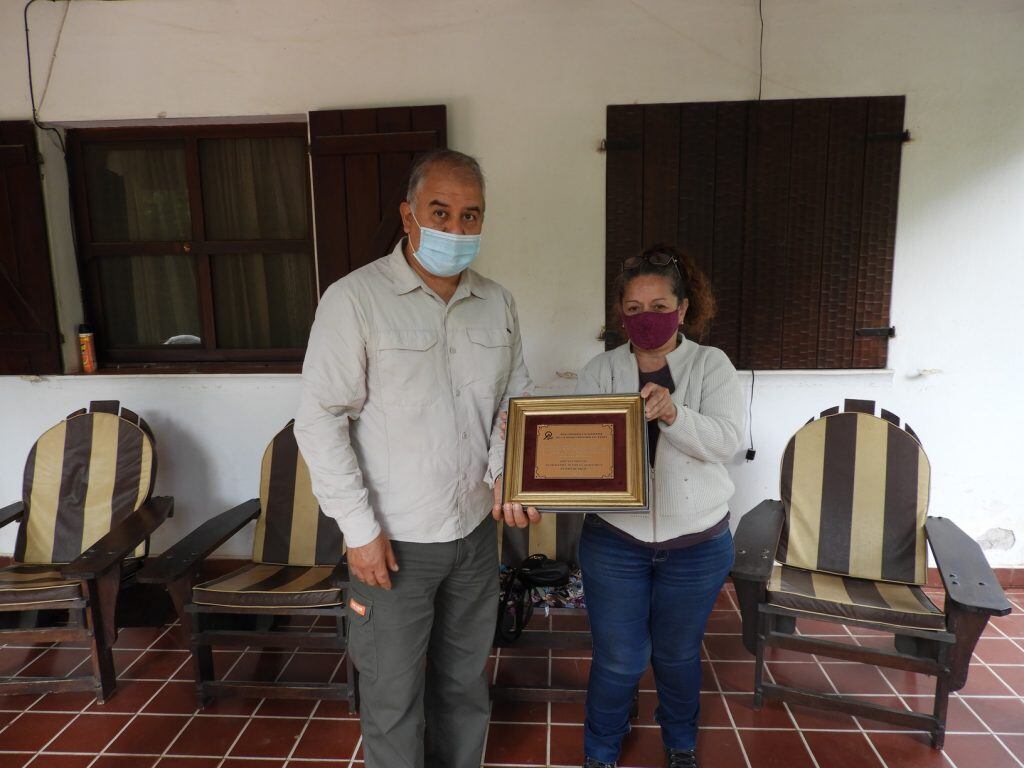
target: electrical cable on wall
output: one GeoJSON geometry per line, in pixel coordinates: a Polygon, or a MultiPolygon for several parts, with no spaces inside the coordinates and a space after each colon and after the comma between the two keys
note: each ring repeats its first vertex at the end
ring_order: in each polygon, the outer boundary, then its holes
{"type": "MultiPolygon", "coordinates": [[[[33,123],[40,129],[55,137],[55,144],[66,157],[66,150],[63,138],[59,130],[42,122],[39,118],[39,107],[36,102],[32,67],[29,16],[29,9],[37,0],[27,0],[23,10],[23,14],[27,71],[33,123]]],[[[66,0],[65,11],[61,21],[51,58],[43,93],[43,99],[48,88],[58,48],[70,6],[70,0],[66,0]]],[[[50,0],[51,3],[58,0],[50,0]]]]}
{"type": "Polygon", "coordinates": [[[759,102],[762,98],[763,77],[764,67],[763,60],[764,38],[764,27],[763,4],[763,0],[758,0],[758,11],[760,24],[759,41],[759,61],[758,84],[758,92],[757,99],[759,102]]]}
{"type": "Polygon", "coordinates": [[[745,460],[750,461],[754,460],[756,453],[754,445],[752,430],[752,406],[754,398],[755,372],[752,367],[750,371],[751,377],[751,385],[750,396],[748,404],[748,430],[749,448],[746,452],[745,460]]]}

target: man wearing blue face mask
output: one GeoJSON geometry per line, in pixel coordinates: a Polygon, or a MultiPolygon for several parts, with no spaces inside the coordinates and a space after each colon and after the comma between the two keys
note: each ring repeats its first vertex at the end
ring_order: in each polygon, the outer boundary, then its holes
{"type": "MultiPolygon", "coordinates": [[[[504,452],[498,416],[510,397],[532,389],[523,356],[515,305],[509,292],[469,268],[479,249],[484,213],[484,180],[477,161],[461,153],[444,149],[418,158],[411,172],[406,201],[399,207],[406,236],[392,253],[336,281],[320,300],[303,367],[303,390],[294,430],[322,510],[337,520],[346,539],[352,586],[348,596],[349,652],[358,671],[364,751],[367,768],[477,768],[481,763],[489,710],[485,668],[494,632],[498,586],[497,539],[491,507],[496,507],[504,452]]],[[[509,510],[517,523],[538,518],[535,511],[509,510]]]]}

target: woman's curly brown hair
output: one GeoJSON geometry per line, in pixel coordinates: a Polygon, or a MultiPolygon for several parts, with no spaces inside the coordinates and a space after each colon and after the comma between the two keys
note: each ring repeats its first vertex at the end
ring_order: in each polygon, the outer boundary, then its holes
{"type": "Polygon", "coordinates": [[[688,338],[700,340],[716,312],[716,304],[708,278],[688,253],[669,244],[658,244],[645,250],[639,265],[623,270],[617,278],[615,286],[620,307],[627,285],[635,278],[642,275],[657,275],[667,280],[673,293],[680,303],[685,299],[690,300],[683,326],[684,333],[688,338]],[[660,266],[651,263],[650,258],[657,253],[675,257],[677,263],[660,266]]]}

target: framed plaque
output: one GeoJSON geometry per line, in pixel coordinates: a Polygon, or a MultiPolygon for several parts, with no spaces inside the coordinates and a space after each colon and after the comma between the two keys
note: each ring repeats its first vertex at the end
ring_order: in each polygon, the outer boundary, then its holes
{"type": "Polygon", "coordinates": [[[574,396],[513,398],[509,403],[502,499],[551,512],[649,512],[649,471],[644,400],[637,394],[574,396]]]}

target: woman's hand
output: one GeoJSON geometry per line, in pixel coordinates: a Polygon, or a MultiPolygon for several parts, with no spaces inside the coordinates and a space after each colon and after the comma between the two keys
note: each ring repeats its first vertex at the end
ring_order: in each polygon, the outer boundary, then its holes
{"type": "Polygon", "coordinates": [[[508,414],[507,410],[500,413],[500,436],[503,442],[506,438],[507,428],[508,414]]]}
{"type": "Polygon", "coordinates": [[[503,521],[511,527],[525,528],[532,524],[540,522],[541,516],[539,511],[533,507],[524,508],[520,503],[509,503],[501,504],[503,476],[497,476],[493,486],[493,494],[494,500],[492,508],[492,517],[499,521],[503,521]]]}
{"type": "Polygon", "coordinates": [[[660,420],[670,427],[674,422],[678,412],[675,404],[668,389],[652,382],[648,382],[640,391],[640,395],[645,401],[645,418],[649,421],[660,420]]]}

